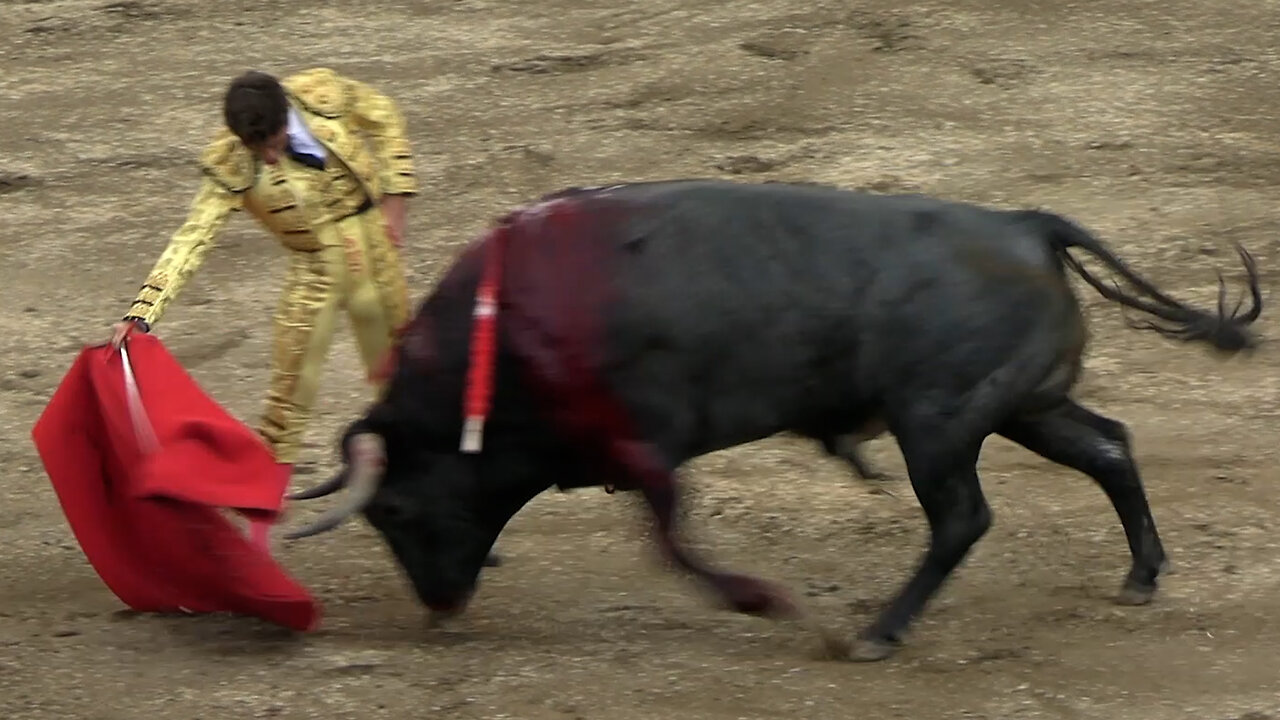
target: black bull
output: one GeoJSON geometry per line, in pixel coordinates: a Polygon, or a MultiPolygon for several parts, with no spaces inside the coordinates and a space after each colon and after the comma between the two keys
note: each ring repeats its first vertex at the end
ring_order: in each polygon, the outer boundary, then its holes
{"type": "Polygon", "coordinates": [[[658,542],[666,557],[701,579],[736,611],[786,618],[798,611],[783,592],[765,581],[724,571],[695,556],[677,538],[677,468],[696,456],[787,432],[824,442],[882,426],[895,437],[932,533],[920,568],[859,638],[853,657],[868,660],[888,657],[909,625],[992,523],[975,466],[984,440],[994,433],[1095,479],[1112,503],[1126,534],[1133,562],[1117,600],[1131,605],[1150,601],[1166,557],[1122,423],[1096,414],[1070,398],[1086,343],[1086,327],[1065,270],[1069,268],[1105,297],[1158,321],[1132,325],[1232,353],[1255,345],[1247,329],[1262,309],[1255,266],[1242,248],[1252,299],[1248,312],[1202,312],[1169,297],[1137,275],[1088,232],[1058,216],[1040,211],[1001,211],[917,196],[883,196],[808,185],[675,181],[568,190],[511,215],[463,254],[424,303],[401,339],[386,395],[348,428],[341,443],[346,469],[310,498],[348,486],[350,500],[290,538],[322,532],[359,510],[385,539],[425,605],[437,614],[460,612],[474,590],[482,563],[504,525],[532,498],[554,485],[563,489],[610,484],[641,492],[655,516],[658,542]],[[502,269],[492,407],[481,453],[459,452],[474,297],[486,252],[496,242],[502,269]],[[1097,279],[1067,249],[1088,253],[1128,283],[1129,291],[1097,279]]]}

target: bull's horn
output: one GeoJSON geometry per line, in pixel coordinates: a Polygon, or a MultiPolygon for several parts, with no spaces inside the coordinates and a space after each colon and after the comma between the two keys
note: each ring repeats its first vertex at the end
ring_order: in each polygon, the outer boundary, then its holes
{"type": "Polygon", "coordinates": [[[349,468],[345,468],[328,480],[316,486],[287,495],[287,499],[292,500],[307,500],[326,496],[333,493],[347,484],[350,472],[349,468]]]}
{"type": "Polygon", "coordinates": [[[283,536],[287,539],[294,540],[328,531],[335,528],[351,515],[363,509],[377,492],[385,465],[385,449],[383,439],[375,433],[362,433],[351,438],[352,447],[350,468],[347,472],[349,492],[347,500],[310,524],[283,536]]]}

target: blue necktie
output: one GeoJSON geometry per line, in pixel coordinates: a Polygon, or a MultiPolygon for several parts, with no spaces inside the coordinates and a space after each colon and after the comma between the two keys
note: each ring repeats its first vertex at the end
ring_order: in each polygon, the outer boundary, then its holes
{"type": "Polygon", "coordinates": [[[325,168],[324,160],[314,155],[297,150],[291,142],[287,148],[288,155],[294,160],[314,169],[321,170],[325,168]]]}

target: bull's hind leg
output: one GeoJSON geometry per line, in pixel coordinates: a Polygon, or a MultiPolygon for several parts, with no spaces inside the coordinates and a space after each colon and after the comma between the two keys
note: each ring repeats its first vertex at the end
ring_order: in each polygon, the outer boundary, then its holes
{"type": "Polygon", "coordinates": [[[913,576],[868,629],[863,632],[852,654],[852,659],[859,661],[883,660],[891,655],[911,622],[922,610],[991,525],[991,512],[980,486],[976,465],[982,439],[970,442],[969,446],[947,451],[944,433],[912,432],[899,436],[912,486],[926,515],[930,528],[930,542],[921,564],[913,576]]]}
{"type": "Polygon", "coordinates": [[[1132,567],[1117,598],[1118,603],[1131,605],[1144,604],[1150,601],[1156,589],[1156,578],[1168,561],[1130,448],[1127,428],[1121,423],[1096,414],[1066,399],[1062,404],[1048,412],[1018,419],[1001,428],[1001,435],[1054,462],[1073,468],[1090,476],[1099,484],[1110,500],[1122,524],[1132,556],[1132,567]]]}

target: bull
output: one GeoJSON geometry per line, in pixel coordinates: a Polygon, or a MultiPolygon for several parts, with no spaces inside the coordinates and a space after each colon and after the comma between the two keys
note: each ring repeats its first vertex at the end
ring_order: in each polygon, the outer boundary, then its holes
{"type": "Polygon", "coordinates": [[[328,530],[359,512],[385,540],[422,603],[437,616],[460,613],[474,592],[485,556],[508,521],[542,491],[609,485],[641,493],[655,521],[656,541],[665,558],[700,580],[732,610],[776,618],[796,617],[797,603],[770,581],[725,570],[694,553],[678,538],[678,468],[692,458],[786,432],[838,449],[840,440],[889,433],[898,444],[930,530],[929,544],[915,573],[847,649],[854,660],[882,660],[896,652],[907,629],[993,523],[976,468],[983,441],[993,433],[1091,477],[1110,499],[1127,539],[1132,562],[1115,601],[1133,605],[1150,602],[1167,557],[1131,450],[1128,428],[1072,399],[1087,341],[1086,325],[1069,277],[1072,272],[1104,297],[1146,318],[1128,324],[1185,342],[1203,342],[1225,357],[1256,346],[1250,326],[1263,310],[1256,264],[1245,248],[1236,246],[1248,274],[1249,309],[1227,311],[1223,279],[1216,313],[1198,309],[1162,293],[1077,223],[1047,211],[997,209],[917,195],[883,195],[805,184],[677,180],[570,189],[510,214],[466,249],[423,303],[401,338],[385,396],[343,430],[343,469],[312,497],[347,488],[347,501],[287,537],[296,539],[328,530]],[[1099,261],[1128,285],[1104,282],[1068,251],[1074,249],[1099,261]],[[491,406],[476,418],[468,390],[486,378],[491,406]],[[498,323],[486,361],[476,330],[487,317],[498,323]]]}

